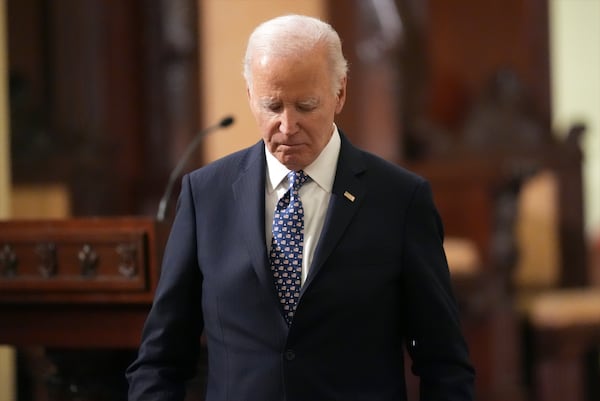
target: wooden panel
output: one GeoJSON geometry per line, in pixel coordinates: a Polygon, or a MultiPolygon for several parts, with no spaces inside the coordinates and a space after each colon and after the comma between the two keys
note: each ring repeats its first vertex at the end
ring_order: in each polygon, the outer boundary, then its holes
{"type": "Polygon", "coordinates": [[[11,145],[13,182],[18,185],[28,184],[59,183],[69,188],[73,216],[151,213],[155,211],[170,172],[183,148],[196,133],[198,125],[198,97],[197,0],[150,0],[142,2],[135,0],[108,1],[96,0],[8,0],[8,17],[11,87],[11,145]]]}
{"type": "Polygon", "coordinates": [[[429,0],[425,26],[429,71],[427,116],[448,129],[458,130],[469,107],[475,98],[479,96],[495,71],[506,68],[515,71],[530,91],[541,121],[546,129],[550,127],[550,98],[548,26],[547,0],[508,0],[500,2],[484,2],[477,0],[461,0],[449,2],[444,0],[429,0]]]}
{"type": "Polygon", "coordinates": [[[547,0],[509,0],[493,3],[476,0],[394,0],[402,21],[401,39],[396,47],[383,53],[381,59],[370,64],[360,59],[357,48],[367,39],[372,38],[377,23],[369,13],[361,12],[366,1],[328,0],[331,21],[340,33],[350,65],[348,96],[344,111],[338,119],[341,127],[346,129],[353,141],[394,160],[418,159],[442,151],[452,152],[451,145],[460,140],[467,115],[499,70],[507,69],[514,73],[525,86],[529,96],[531,112],[550,138],[550,78],[547,0]],[[387,79],[387,91],[369,84],[370,79],[381,69],[381,65],[396,66],[399,76],[379,74],[378,79],[387,79]],[[389,105],[382,106],[380,101],[389,99],[391,92],[398,107],[396,113],[381,117],[380,110],[388,110],[389,105]],[[394,142],[380,133],[395,129],[397,148],[380,150],[381,144],[390,147],[394,142]]]}
{"type": "Polygon", "coordinates": [[[0,305],[0,344],[9,344],[19,347],[42,345],[51,348],[89,349],[94,348],[124,348],[137,349],[140,343],[141,333],[146,316],[150,309],[150,304],[131,305],[121,304],[75,305],[71,304],[31,305],[4,304],[0,305]]]}
{"type": "Polygon", "coordinates": [[[108,230],[99,230],[94,233],[82,232],[75,230],[68,232],[44,232],[16,228],[10,233],[0,232],[0,261],[4,261],[0,283],[0,291],[68,291],[110,290],[146,290],[147,286],[144,268],[147,262],[147,234],[142,230],[116,234],[108,230]]]}
{"type": "Polygon", "coordinates": [[[435,202],[443,222],[446,236],[454,236],[470,239],[476,244],[485,268],[491,269],[496,267],[493,259],[492,250],[494,236],[499,228],[497,224],[497,212],[498,202],[502,194],[508,194],[510,190],[511,175],[505,170],[501,164],[488,164],[487,160],[476,158],[452,159],[440,160],[407,164],[408,168],[426,178],[431,184],[435,202]]]}
{"type": "Polygon", "coordinates": [[[159,274],[162,252],[169,227],[150,218],[113,217],[109,218],[85,218],[66,220],[26,220],[0,221],[0,344],[11,344],[20,348],[19,381],[28,380],[26,387],[36,397],[28,398],[20,385],[19,399],[42,401],[79,399],[83,393],[87,400],[126,399],[127,386],[123,371],[133,356],[130,351],[139,346],[143,324],[150,309],[159,274]],[[96,265],[90,262],[91,271],[82,270],[80,254],[90,258],[91,252],[84,251],[87,243],[97,255],[96,265]],[[31,347],[45,347],[41,355],[31,358],[31,347]],[[37,253],[40,244],[43,250],[41,255],[37,253]],[[47,366],[43,372],[39,366],[47,366]]]}
{"type": "Polygon", "coordinates": [[[100,219],[87,219],[38,221],[30,220],[0,222],[0,300],[6,302],[122,302],[126,300],[133,302],[150,301],[158,278],[158,266],[161,258],[165,228],[149,219],[124,218],[100,219]]]}

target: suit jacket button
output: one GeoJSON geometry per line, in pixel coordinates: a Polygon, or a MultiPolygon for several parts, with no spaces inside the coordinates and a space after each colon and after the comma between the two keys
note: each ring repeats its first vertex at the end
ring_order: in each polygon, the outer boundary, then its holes
{"type": "Polygon", "coordinates": [[[284,354],[285,359],[289,361],[291,361],[295,359],[295,352],[292,350],[286,350],[284,354]]]}

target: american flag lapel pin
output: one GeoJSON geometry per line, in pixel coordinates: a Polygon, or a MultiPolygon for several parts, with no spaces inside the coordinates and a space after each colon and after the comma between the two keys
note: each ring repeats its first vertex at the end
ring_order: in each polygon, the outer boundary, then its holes
{"type": "Polygon", "coordinates": [[[355,197],[354,195],[347,191],[345,191],[343,195],[345,196],[343,197],[345,197],[352,202],[354,202],[356,198],[355,197]]]}

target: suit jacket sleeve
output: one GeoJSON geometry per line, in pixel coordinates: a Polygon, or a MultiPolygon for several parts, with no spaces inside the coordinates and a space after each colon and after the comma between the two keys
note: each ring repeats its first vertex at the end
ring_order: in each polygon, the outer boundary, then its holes
{"type": "Polygon", "coordinates": [[[443,247],[443,229],[441,220],[434,205],[429,184],[423,181],[415,191],[407,213],[404,237],[404,276],[405,312],[408,319],[407,347],[413,361],[412,371],[420,377],[420,398],[424,401],[434,400],[441,401],[472,401],[473,395],[474,371],[470,363],[466,344],[461,331],[458,312],[452,289],[448,267],[443,247]]]}
{"type": "Polygon", "coordinates": [[[181,193],[178,203],[176,217],[165,250],[160,278],[153,305],[145,324],[142,335],[142,340],[137,360],[128,368],[127,375],[129,383],[129,400],[183,400],[185,395],[185,384],[195,373],[200,344],[200,337],[203,326],[202,312],[201,308],[202,280],[198,266],[195,229],[195,218],[189,176],[184,176],[181,193]]]}

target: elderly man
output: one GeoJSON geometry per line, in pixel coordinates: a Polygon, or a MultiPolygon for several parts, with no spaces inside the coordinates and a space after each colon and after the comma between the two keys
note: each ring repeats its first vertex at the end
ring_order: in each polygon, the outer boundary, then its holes
{"type": "Polygon", "coordinates": [[[342,109],[346,98],[347,67],[337,33],[328,24],[313,18],[291,14],[262,23],[250,36],[244,66],[249,104],[263,138],[256,145],[228,156],[184,176],[177,211],[165,252],[159,287],[144,329],[138,359],[129,367],[130,400],[184,400],[185,384],[195,373],[202,330],[206,334],[208,358],[207,401],[309,401],[344,400],[387,401],[406,400],[404,349],[411,355],[413,372],[420,377],[420,398],[425,401],[472,401],[474,375],[463,336],[443,248],[442,226],[425,179],[352,146],[333,120],[342,109]]]}

